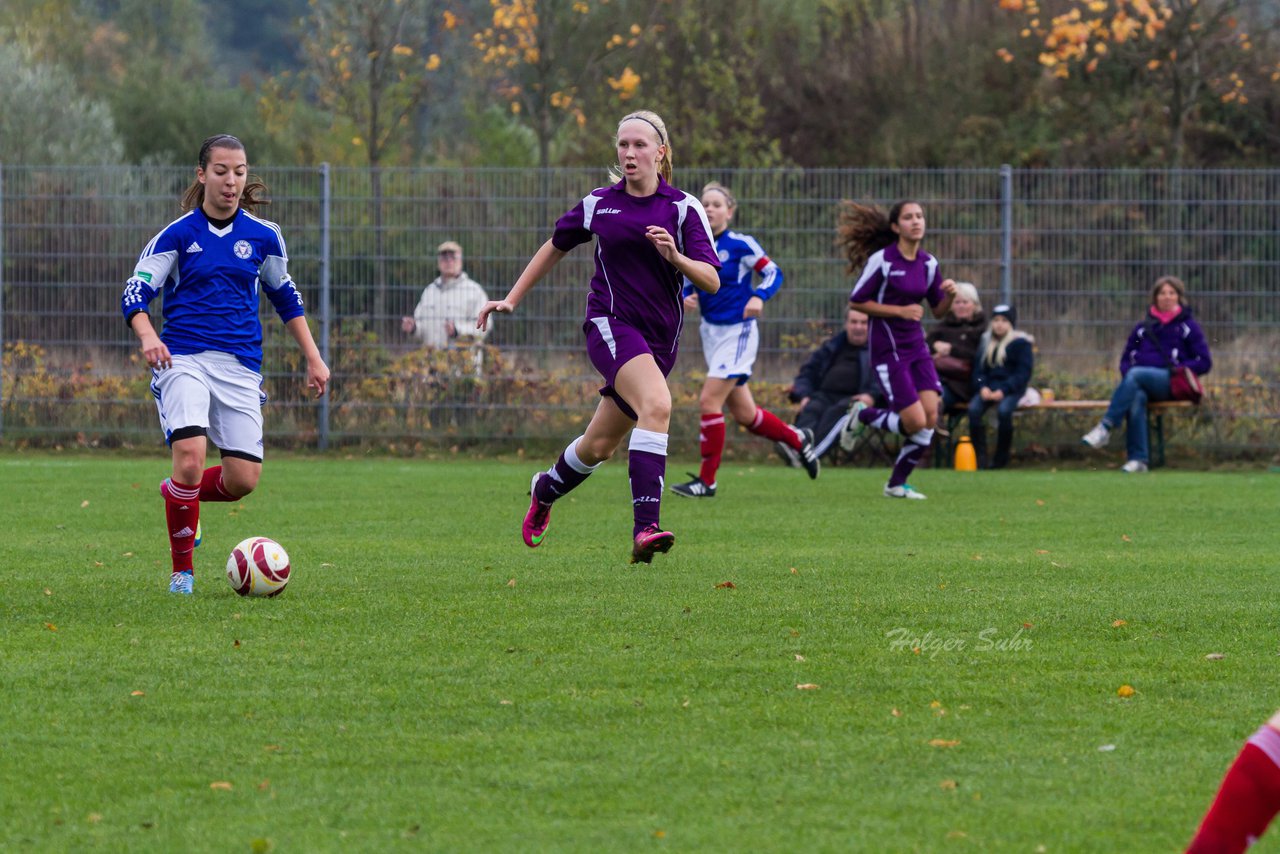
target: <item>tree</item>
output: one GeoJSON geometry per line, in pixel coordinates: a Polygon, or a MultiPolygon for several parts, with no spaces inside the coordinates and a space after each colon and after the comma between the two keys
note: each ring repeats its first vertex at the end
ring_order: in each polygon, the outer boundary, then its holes
{"type": "Polygon", "coordinates": [[[659,110],[674,136],[679,163],[705,166],[760,167],[778,166],[785,162],[777,137],[768,121],[759,70],[765,58],[760,50],[761,34],[776,5],[769,0],[743,0],[735,5],[734,14],[722,17],[717,28],[706,24],[725,9],[719,0],[684,0],[660,6],[651,40],[640,48],[639,66],[650,70],[650,91],[664,93],[659,110]]]}
{"type": "MultiPolygon", "coordinates": [[[[1250,3],[1245,0],[1075,0],[1041,3],[1031,0],[996,0],[1000,8],[1025,16],[1021,37],[1037,44],[1036,62],[1055,80],[1096,74],[1107,64],[1123,64],[1132,71],[1134,96],[1157,92],[1167,119],[1168,161],[1174,168],[1184,163],[1187,133],[1197,113],[1212,101],[1244,106],[1249,101],[1241,66],[1250,64],[1253,41],[1240,22],[1250,3]]],[[[1005,62],[1014,63],[1018,58],[1005,47],[998,52],[1005,62]]],[[[1142,104],[1146,98],[1134,98],[1132,103],[1142,104]]]]}
{"type": "Polygon", "coordinates": [[[15,44],[0,43],[0,149],[6,162],[24,164],[70,165],[116,163],[122,159],[123,147],[107,104],[78,93],[76,82],[65,69],[48,63],[36,61],[30,51],[15,44]],[[58,110],[49,109],[49,104],[58,104],[58,110]]]}
{"type": "Polygon", "coordinates": [[[491,0],[492,21],[472,34],[472,41],[497,95],[508,103],[513,114],[532,130],[537,142],[539,166],[549,167],[552,141],[570,120],[580,128],[588,123],[580,92],[589,85],[625,104],[635,97],[642,78],[629,64],[618,70],[616,61],[653,31],[650,23],[640,21],[627,0],[491,0]]]}
{"type": "Polygon", "coordinates": [[[318,102],[357,129],[351,144],[365,150],[371,183],[371,200],[376,263],[373,313],[376,323],[386,320],[387,279],[383,229],[383,197],[380,168],[398,146],[403,154],[412,133],[416,116],[432,89],[434,77],[443,62],[439,53],[433,50],[451,25],[446,15],[453,15],[436,0],[311,0],[311,12],[307,21],[302,46],[312,90],[318,102]]]}

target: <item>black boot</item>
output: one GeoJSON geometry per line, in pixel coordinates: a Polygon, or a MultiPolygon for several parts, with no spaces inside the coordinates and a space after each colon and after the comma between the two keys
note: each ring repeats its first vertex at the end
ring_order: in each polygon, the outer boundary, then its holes
{"type": "Polygon", "coordinates": [[[983,425],[980,421],[976,422],[970,419],[970,437],[974,450],[978,468],[981,470],[989,468],[989,461],[986,446],[986,440],[985,429],[983,425]]]}
{"type": "Polygon", "coordinates": [[[991,468],[1002,469],[1008,466],[1010,455],[1013,430],[1012,425],[999,424],[997,432],[997,442],[995,454],[991,468]]]}

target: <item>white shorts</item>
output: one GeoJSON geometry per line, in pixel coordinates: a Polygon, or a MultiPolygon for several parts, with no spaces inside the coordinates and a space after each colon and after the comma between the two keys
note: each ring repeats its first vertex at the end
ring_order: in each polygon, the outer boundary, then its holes
{"type": "Polygon", "coordinates": [[[704,356],[706,360],[708,378],[740,378],[740,382],[745,382],[751,373],[759,349],[759,332],[757,322],[753,319],[732,324],[722,325],[703,322],[700,327],[704,356]]]}
{"type": "Polygon", "coordinates": [[[263,453],[263,422],[261,407],[267,400],[261,374],[246,367],[233,355],[215,351],[206,351],[193,355],[176,355],[172,357],[172,366],[163,370],[153,369],[150,387],[156,402],[161,426],[167,445],[172,443],[175,432],[180,439],[203,434],[224,453],[261,461],[263,453]]]}

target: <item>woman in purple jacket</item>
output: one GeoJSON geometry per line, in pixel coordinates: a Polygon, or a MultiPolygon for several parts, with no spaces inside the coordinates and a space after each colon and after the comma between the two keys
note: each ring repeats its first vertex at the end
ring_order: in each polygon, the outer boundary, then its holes
{"type": "Polygon", "coordinates": [[[1145,318],[1132,330],[1120,361],[1121,382],[1114,391],[1108,408],[1100,423],[1082,437],[1082,443],[1096,449],[1106,446],[1113,430],[1127,417],[1128,421],[1126,433],[1127,461],[1121,469],[1128,474],[1148,471],[1149,447],[1147,420],[1147,401],[1171,400],[1171,370],[1188,366],[1197,375],[1207,374],[1212,365],[1209,348],[1202,330],[1185,303],[1185,284],[1175,276],[1161,276],[1151,290],[1151,305],[1145,318]]]}
{"type": "Polygon", "coordinates": [[[698,198],[671,186],[671,143],[663,120],[653,112],[639,111],[626,115],[618,125],[616,140],[618,172],[615,185],[594,190],[557,221],[553,234],[534,255],[504,300],[486,302],[478,314],[477,329],[484,330],[491,312],[512,313],[526,294],[573,248],[595,240],[595,271],[590,287],[583,326],[589,359],[604,378],[600,402],[584,434],[571,441],[551,468],[532,475],[530,504],[521,530],[526,545],[537,548],[545,536],[553,503],[574,489],[617,450],[629,433],[628,462],[634,521],[631,562],[651,563],[654,554],[668,552],[675,536],[658,525],[672,401],[666,378],[674,366],[683,319],[682,285],[686,278],[703,292],[714,293],[720,286],[718,258],[707,217],[698,198]]]}

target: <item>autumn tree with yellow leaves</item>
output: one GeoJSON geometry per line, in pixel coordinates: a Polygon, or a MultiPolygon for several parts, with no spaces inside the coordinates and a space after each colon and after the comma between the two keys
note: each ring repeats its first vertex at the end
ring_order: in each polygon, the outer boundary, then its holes
{"type": "Polygon", "coordinates": [[[588,124],[587,101],[599,102],[601,93],[622,107],[635,98],[642,82],[640,73],[620,59],[636,48],[649,32],[647,5],[620,0],[490,0],[491,14],[472,34],[471,41],[496,95],[506,103],[516,119],[532,131],[537,141],[539,167],[549,167],[552,140],[570,122],[581,128],[588,124]]]}
{"type": "MultiPolygon", "coordinates": [[[[1166,115],[1168,164],[1177,167],[1184,162],[1187,132],[1200,116],[1210,124],[1222,105],[1246,105],[1249,101],[1247,79],[1271,88],[1280,77],[1280,68],[1259,68],[1253,56],[1253,39],[1242,22],[1248,0],[1071,0],[1067,2],[1028,0],[994,0],[1000,8],[1024,17],[1019,35],[1035,49],[1034,61],[1051,77],[1062,81],[1099,76],[1111,65],[1121,66],[1120,74],[1110,74],[1109,84],[1128,78],[1135,90],[1158,99],[1160,110],[1166,115]]],[[[1006,47],[996,52],[1008,64],[1020,59],[1006,47]]]]}
{"type": "Polygon", "coordinates": [[[387,276],[385,263],[381,171],[389,151],[412,132],[415,117],[431,91],[442,58],[431,48],[441,40],[443,4],[432,0],[313,0],[302,48],[317,101],[355,130],[349,144],[365,152],[371,185],[371,211],[376,257],[373,315],[377,321],[387,317],[387,276]]]}

